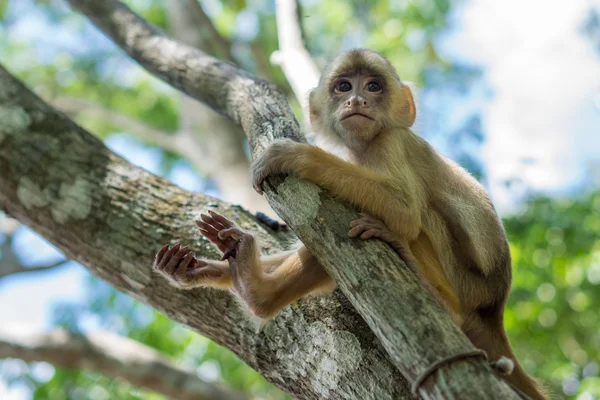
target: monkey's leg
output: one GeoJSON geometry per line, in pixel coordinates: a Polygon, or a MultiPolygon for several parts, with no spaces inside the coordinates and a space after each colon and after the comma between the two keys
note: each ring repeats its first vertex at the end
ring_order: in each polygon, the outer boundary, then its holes
{"type": "Polygon", "coordinates": [[[380,239],[389,245],[400,257],[405,263],[417,276],[420,282],[449,313],[455,322],[460,326],[462,325],[463,317],[461,316],[460,303],[457,296],[451,288],[445,276],[441,276],[439,271],[442,271],[441,266],[432,264],[439,264],[439,261],[435,260],[431,256],[433,250],[428,248],[427,255],[425,263],[430,263],[429,268],[420,268],[417,259],[410,246],[407,241],[389,230],[383,221],[370,216],[361,212],[361,218],[351,222],[351,228],[349,232],[349,237],[359,237],[364,240],[375,238],[380,239]]]}
{"type": "Polygon", "coordinates": [[[317,261],[304,246],[295,251],[265,257],[261,257],[253,235],[243,230],[234,223],[214,212],[210,212],[210,216],[202,216],[204,231],[209,232],[216,231],[216,238],[223,241],[233,240],[234,244],[224,252],[230,266],[234,289],[246,304],[253,314],[262,318],[269,318],[285,306],[310,293],[323,292],[333,290],[335,284],[317,261]]]}

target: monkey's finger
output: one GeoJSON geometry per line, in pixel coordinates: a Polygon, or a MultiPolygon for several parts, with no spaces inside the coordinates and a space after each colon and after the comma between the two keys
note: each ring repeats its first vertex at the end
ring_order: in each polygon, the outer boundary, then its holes
{"type": "Polygon", "coordinates": [[[218,238],[218,232],[211,232],[200,230],[200,231],[203,235],[206,238],[214,244],[219,245],[223,242],[218,238]]]}
{"type": "Polygon", "coordinates": [[[226,251],[236,241],[232,239],[221,240],[218,236],[218,231],[211,229],[211,231],[203,230],[205,229],[200,228],[200,233],[207,239],[212,243],[222,252],[226,251]]]}
{"type": "Polygon", "coordinates": [[[207,237],[217,248],[219,251],[223,252],[227,251],[230,247],[236,243],[236,241],[232,239],[230,239],[222,240],[215,236],[216,237],[207,237]]]}
{"type": "Polygon", "coordinates": [[[223,240],[232,239],[236,241],[238,241],[242,238],[245,233],[238,228],[236,227],[231,227],[233,228],[226,229],[219,231],[218,235],[219,239],[223,240]]]}
{"type": "Polygon", "coordinates": [[[364,220],[374,222],[381,222],[381,220],[371,215],[364,212],[361,212],[360,215],[361,215],[361,219],[364,220]]]}
{"type": "Polygon", "coordinates": [[[364,227],[366,226],[360,225],[352,228],[348,233],[349,237],[353,237],[353,238],[358,236],[368,228],[364,227]]]}
{"type": "Polygon", "coordinates": [[[354,222],[356,224],[370,225],[382,227],[385,227],[385,225],[382,221],[375,218],[369,216],[363,213],[361,213],[361,218],[358,219],[353,221],[350,223],[354,222]]]}
{"type": "Polygon", "coordinates": [[[168,250],[169,249],[169,245],[168,244],[164,246],[163,246],[156,255],[155,258],[154,264],[155,266],[159,264],[168,250]]]}
{"type": "Polygon", "coordinates": [[[354,220],[350,223],[351,226],[361,224],[374,224],[378,222],[378,220],[372,218],[365,215],[361,213],[361,217],[354,220]]]}
{"type": "Polygon", "coordinates": [[[188,270],[188,267],[193,259],[194,259],[194,254],[190,251],[185,257],[179,264],[175,273],[176,277],[180,280],[180,279],[185,278],[186,275],[188,270]]]}
{"type": "Polygon", "coordinates": [[[212,216],[204,214],[201,214],[200,217],[203,222],[208,225],[218,230],[225,228],[222,224],[215,220],[212,216]]]}
{"type": "Polygon", "coordinates": [[[179,263],[187,253],[188,249],[187,247],[183,247],[171,258],[164,268],[164,272],[169,275],[173,275],[175,272],[177,268],[179,263]]]}
{"type": "Polygon", "coordinates": [[[361,217],[363,218],[359,219],[363,221],[366,223],[372,224],[380,227],[383,228],[387,229],[387,225],[381,220],[377,218],[363,212],[364,213],[360,213],[361,217]]]}
{"type": "Polygon", "coordinates": [[[379,228],[380,226],[372,221],[367,221],[363,219],[353,221],[350,223],[350,227],[358,228],[360,227],[364,229],[362,230],[366,230],[368,228],[379,228]]]}
{"type": "Polygon", "coordinates": [[[157,266],[158,269],[163,270],[173,256],[180,248],[180,244],[178,243],[177,243],[166,252],[160,262],[157,266]]]}
{"type": "Polygon", "coordinates": [[[209,210],[209,212],[213,219],[222,225],[227,228],[235,227],[237,225],[236,224],[223,216],[211,210],[209,210]]]}
{"type": "Polygon", "coordinates": [[[366,223],[362,223],[358,224],[352,228],[349,232],[349,236],[351,237],[355,237],[364,232],[371,229],[376,230],[377,230],[381,229],[377,226],[372,224],[366,223]]]}
{"type": "Polygon", "coordinates": [[[203,221],[196,221],[196,224],[198,228],[202,231],[203,230],[209,233],[209,234],[216,235],[220,229],[218,229],[211,225],[206,223],[203,221]]]}
{"type": "Polygon", "coordinates": [[[202,229],[199,229],[201,235],[210,240],[215,239],[216,237],[216,233],[210,232],[206,230],[202,229]]]}
{"type": "Polygon", "coordinates": [[[366,240],[375,237],[379,237],[379,231],[375,229],[368,229],[368,230],[361,234],[360,238],[364,240],[366,240]]]}
{"type": "Polygon", "coordinates": [[[263,193],[263,183],[265,178],[261,175],[258,175],[253,178],[253,184],[252,182],[253,187],[258,194],[262,195],[263,193]]]}
{"type": "Polygon", "coordinates": [[[358,225],[361,224],[361,219],[357,219],[350,222],[350,227],[353,227],[358,225]]]}

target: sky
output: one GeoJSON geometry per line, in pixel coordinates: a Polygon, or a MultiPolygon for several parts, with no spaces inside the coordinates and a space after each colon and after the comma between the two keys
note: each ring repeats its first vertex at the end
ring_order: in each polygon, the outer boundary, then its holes
{"type": "MultiPolygon", "coordinates": [[[[514,196],[502,182],[518,176],[527,188],[552,193],[568,192],[583,185],[584,177],[592,171],[600,176],[600,59],[589,41],[581,35],[580,28],[586,12],[592,5],[600,7],[600,0],[575,0],[565,1],[543,0],[473,0],[465,2],[453,15],[455,29],[442,43],[442,50],[447,56],[483,66],[486,82],[494,93],[483,109],[483,131],[487,134],[482,153],[493,199],[502,214],[514,211],[514,196]]],[[[53,306],[60,301],[84,301],[84,282],[87,272],[77,265],[68,265],[51,272],[13,276],[0,282],[0,319],[5,323],[27,324],[42,329],[49,327],[53,306]]],[[[160,155],[157,149],[146,149],[123,136],[115,136],[108,141],[109,147],[134,163],[154,172],[158,171],[160,155]]],[[[15,243],[17,250],[26,246],[38,249],[37,256],[47,261],[58,257],[55,251],[45,246],[35,234],[23,228],[15,243]]],[[[185,162],[177,165],[170,177],[181,186],[200,191],[204,186],[185,162]]],[[[20,389],[8,391],[1,377],[7,371],[0,369],[0,398],[10,400],[27,399],[27,392],[20,389]]],[[[33,259],[23,252],[25,262],[32,263],[33,259]]],[[[19,368],[19,364],[10,364],[10,368],[19,368]]]]}
{"type": "Polygon", "coordinates": [[[485,67],[485,78],[493,91],[493,96],[484,108],[483,129],[486,135],[482,154],[489,182],[488,188],[500,213],[514,212],[514,198],[502,182],[516,176],[530,189],[552,193],[562,192],[582,185],[586,174],[600,171],[600,58],[589,41],[579,32],[587,12],[594,5],[600,8],[600,1],[573,0],[567,1],[531,0],[478,0],[469,2],[455,14],[455,23],[460,28],[443,43],[443,50],[451,57],[457,57],[485,67]]]}

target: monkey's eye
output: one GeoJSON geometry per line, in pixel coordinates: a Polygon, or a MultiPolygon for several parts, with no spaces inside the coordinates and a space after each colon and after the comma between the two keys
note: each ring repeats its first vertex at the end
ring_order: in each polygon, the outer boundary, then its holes
{"type": "Polygon", "coordinates": [[[341,92],[347,92],[351,90],[352,89],[352,85],[350,84],[351,83],[346,81],[342,81],[337,84],[336,89],[341,92]]]}
{"type": "Polygon", "coordinates": [[[367,90],[370,92],[376,92],[381,91],[382,87],[381,86],[378,82],[374,81],[370,81],[367,86],[367,90]]]}

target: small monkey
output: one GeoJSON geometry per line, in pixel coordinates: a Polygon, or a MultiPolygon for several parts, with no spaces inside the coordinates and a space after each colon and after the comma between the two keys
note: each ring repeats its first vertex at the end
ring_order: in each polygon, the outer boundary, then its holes
{"type": "MultiPolygon", "coordinates": [[[[417,114],[411,91],[400,79],[390,62],[373,50],[355,49],[342,54],[324,69],[318,86],[309,93],[309,116],[312,131],[348,149],[348,161],[312,145],[285,140],[274,141],[253,164],[253,186],[261,194],[265,179],[271,175],[290,173],[315,183],[361,211],[361,217],[350,224],[349,236],[364,239],[379,238],[390,245],[416,274],[421,282],[444,307],[477,348],[483,349],[492,361],[505,356],[514,361],[514,372],[505,379],[533,399],[546,399],[538,384],[524,372],[512,351],[503,326],[503,313],[511,282],[511,261],[505,231],[488,196],[482,186],[461,167],[443,156],[410,130],[417,114]]],[[[262,257],[252,235],[217,213],[211,211],[196,222],[201,233],[224,253],[222,261],[196,259],[186,248],[165,246],[157,253],[154,268],[178,288],[208,286],[234,290],[254,314],[262,318],[269,318],[290,303],[309,294],[331,292],[336,284],[304,246],[281,254],[262,257]]]]}

